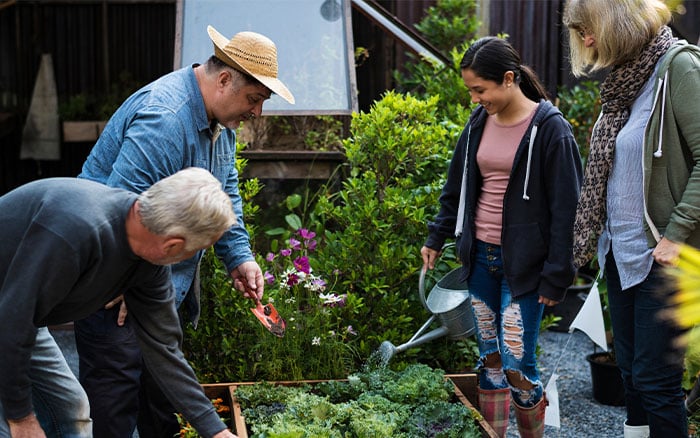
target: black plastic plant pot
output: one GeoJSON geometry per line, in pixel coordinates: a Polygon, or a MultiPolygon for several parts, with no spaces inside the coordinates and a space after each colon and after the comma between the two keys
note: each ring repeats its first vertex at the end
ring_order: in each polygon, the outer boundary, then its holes
{"type": "Polygon", "coordinates": [[[612,360],[607,352],[589,354],[586,358],[590,365],[593,394],[594,399],[603,405],[616,406],[625,406],[625,393],[620,370],[616,363],[612,360]]]}

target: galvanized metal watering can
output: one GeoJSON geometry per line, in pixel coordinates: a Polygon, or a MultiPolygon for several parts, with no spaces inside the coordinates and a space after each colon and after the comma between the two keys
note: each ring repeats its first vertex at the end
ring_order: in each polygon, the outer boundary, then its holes
{"type": "Polygon", "coordinates": [[[409,341],[397,347],[388,341],[383,341],[379,348],[379,353],[383,363],[387,364],[393,355],[408,349],[439,338],[446,335],[452,340],[464,339],[475,333],[475,326],[466,282],[459,282],[460,268],[455,268],[438,281],[426,299],[425,294],[425,271],[421,270],[419,281],[419,296],[423,305],[432,315],[414,335],[409,341]],[[441,326],[426,333],[422,333],[437,319],[441,326]]]}

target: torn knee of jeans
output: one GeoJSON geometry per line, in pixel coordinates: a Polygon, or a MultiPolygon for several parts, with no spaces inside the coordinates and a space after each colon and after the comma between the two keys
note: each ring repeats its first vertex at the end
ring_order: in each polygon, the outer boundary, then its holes
{"type": "Polygon", "coordinates": [[[495,321],[496,321],[496,315],[494,311],[490,309],[486,303],[477,298],[471,297],[471,303],[482,340],[489,341],[497,338],[497,333],[495,321]]]}
{"type": "MultiPolygon", "coordinates": [[[[500,364],[500,352],[495,345],[491,350],[491,348],[486,351],[482,351],[480,356],[475,367],[476,369],[480,369],[486,367],[490,367],[494,366],[493,364],[494,359],[489,359],[497,355],[500,364]]],[[[498,365],[499,369],[503,365],[498,365]]]]}
{"type": "Polygon", "coordinates": [[[535,405],[542,396],[542,390],[540,382],[535,383],[524,377],[520,371],[508,369],[505,373],[508,382],[511,388],[514,402],[518,405],[524,407],[530,407],[535,405]]]}
{"type": "Polygon", "coordinates": [[[494,387],[499,388],[503,388],[507,387],[507,381],[506,376],[503,371],[501,367],[488,367],[484,366],[481,370],[482,377],[489,381],[494,387]]]}
{"type": "Polygon", "coordinates": [[[503,316],[504,320],[503,335],[504,343],[515,358],[522,359],[524,355],[523,334],[524,334],[522,316],[519,304],[517,303],[513,303],[506,308],[503,316]]]}
{"type": "Polygon", "coordinates": [[[497,351],[486,355],[480,360],[484,368],[495,368],[502,369],[502,364],[500,352],[497,351]]]}
{"type": "Polygon", "coordinates": [[[537,385],[532,382],[528,379],[518,370],[508,369],[505,373],[507,377],[509,384],[513,387],[521,390],[528,391],[534,389],[537,385]]]}

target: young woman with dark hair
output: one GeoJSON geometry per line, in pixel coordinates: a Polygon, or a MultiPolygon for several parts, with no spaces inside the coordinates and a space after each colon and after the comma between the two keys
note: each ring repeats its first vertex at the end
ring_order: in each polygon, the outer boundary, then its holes
{"type": "Polygon", "coordinates": [[[544,305],[553,305],[562,300],[575,275],[572,259],[572,228],[582,175],[581,160],[571,127],[559,110],[546,100],[545,89],[532,69],[522,64],[519,54],[506,40],[486,36],[470,46],[461,62],[462,77],[473,102],[477,104],[456,146],[440,199],[440,210],[433,222],[429,223],[429,236],[421,251],[425,269],[433,269],[446,239],[455,238],[463,276],[468,282],[480,353],[479,403],[482,414],[501,436],[506,435],[511,397],[514,403],[519,432],[522,437],[543,437],[546,401],[537,366],[535,353],[544,305]]]}

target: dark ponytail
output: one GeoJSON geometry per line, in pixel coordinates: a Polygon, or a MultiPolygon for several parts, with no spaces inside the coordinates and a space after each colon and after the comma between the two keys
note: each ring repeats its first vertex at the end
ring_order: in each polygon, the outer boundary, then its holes
{"type": "Polygon", "coordinates": [[[524,95],[537,103],[541,99],[548,99],[547,91],[534,71],[530,67],[522,65],[520,56],[510,43],[500,38],[490,36],[481,38],[472,44],[465,53],[460,64],[460,69],[470,69],[478,76],[486,80],[494,81],[499,85],[503,83],[505,73],[511,70],[514,74],[514,81],[521,89],[524,95]]]}

